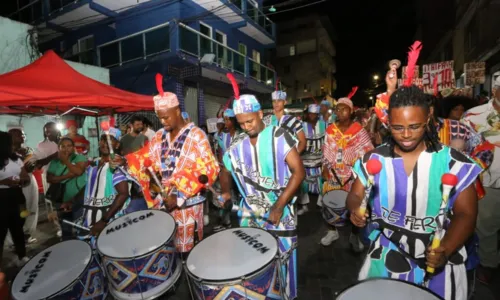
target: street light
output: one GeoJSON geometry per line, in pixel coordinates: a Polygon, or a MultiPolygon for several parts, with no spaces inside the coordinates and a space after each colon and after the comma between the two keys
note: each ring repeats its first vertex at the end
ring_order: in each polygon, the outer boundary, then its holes
{"type": "Polygon", "coordinates": [[[379,76],[378,75],[374,75],[373,78],[375,80],[379,80],[379,76]]]}
{"type": "Polygon", "coordinates": [[[372,100],[373,100],[373,96],[370,96],[369,99],[372,100]]]}

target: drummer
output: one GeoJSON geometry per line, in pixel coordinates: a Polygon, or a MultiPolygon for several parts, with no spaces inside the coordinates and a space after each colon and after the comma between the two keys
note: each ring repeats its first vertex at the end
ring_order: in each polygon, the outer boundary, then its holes
{"type": "MultiPolygon", "coordinates": [[[[100,158],[96,160],[96,165],[91,165],[86,168],[87,180],[87,185],[70,201],[63,203],[60,207],[65,211],[70,211],[76,205],[83,203],[83,226],[91,229],[91,235],[98,235],[105,227],[109,222],[116,218],[131,212],[148,208],[142,194],[139,183],[132,178],[122,167],[118,167],[116,160],[111,159],[111,152],[108,145],[107,137],[103,134],[100,139],[99,144],[100,158]]],[[[110,128],[109,135],[113,151],[119,153],[119,149],[120,145],[119,140],[121,131],[115,128],[110,128]]]]}
{"type": "Polygon", "coordinates": [[[372,245],[359,275],[360,280],[375,277],[395,278],[417,284],[423,284],[427,266],[435,268],[436,272],[428,283],[428,288],[443,299],[467,299],[467,280],[465,267],[466,253],[463,245],[473,232],[477,214],[477,197],[473,183],[481,171],[480,167],[461,153],[440,143],[436,135],[432,135],[434,123],[430,122],[429,106],[425,94],[417,87],[411,84],[411,76],[406,75],[409,79],[404,86],[393,93],[390,99],[388,113],[391,136],[389,142],[368,153],[356,163],[353,170],[357,177],[347,198],[347,206],[351,213],[351,221],[357,226],[362,227],[366,225],[367,214],[363,216],[359,212],[360,205],[365,195],[365,186],[367,182],[366,162],[370,159],[376,159],[382,162],[382,170],[374,179],[371,201],[371,218],[374,225],[379,226],[370,233],[372,245]],[[446,210],[454,215],[445,222],[447,231],[441,241],[441,245],[433,250],[429,246],[437,226],[436,219],[439,214],[442,199],[441,176],[449,171],[458,177],[458,182],[449,198],[446,210]]]}
{"type": "MultiPolygon", "coordinates": [[[[335,111],[338,120],[332,124],[327,128],[325,136],[325,142],[323,150],[323,178],[325,181],[323,185],[323,195],[334,190],[340,190],[349,192],[354,181],[352,172],[352,168],[357,159],[361,158],[367,152],[373,149],[370,137],[361,124],[353,120],[353,104],[350,98],[353,95],[339,99],[335,111]]],[[[321,240],[322,245],[327,246],[340,237],[337,228],[345,225],[346,219],[346,211],[344,206],[343,211],[336,211],[337,216],[324,220],[329,224],[329,229],[327,233],[321,240]]],[[[357,231],[353,226],[349,241],[355,252],[361,252],[364,248],[357,231]]],[[[334,203],[345,203],[345,198],[343,199],[335,199],[334,203]]],[[[323,204],[323,209],[327,209],[323,204]]]]}
{"type": "Polygon", "coordinates": [[[150,144],[150,157],[154,163],[153,167],[160,172],[164,195],[168,195],[164,200],[166,208],[170,211],[177,224],[177,233],[175,241],[177,250],[184,256],[194,247],[195,237],[195,230],[197,230],[199,241],[203,238],[204,217],[203,212],[203,202],[206,198],[196,195],[203,186],[198,180],[200,174],[208,176],[208,185],[212,185],[217,178],[219,171],[219,165],[211,149],[209,141],[205,132],[193,123],[188,123],[183,119],[177,96],[169,92],[164,92],[160,81],[161,75],[157,75],[157,88],[160,94],[153,98],[156,115],[161,121],[164,127],[158,131],[150,144]]]}
{"type": "MultiPolygon", "coordinates": [[[[240,126],[237,121],[233,109],[226,109],[223,114],[225,125],[225,129],[220,135],[216,136],[218,146],[216,154],[219,164],[222,165],[222,160],[225,153],[233,143],[237,141],[243,133],[240,126]]],[[[231,211],[227,209],[222,208],[219,212],[221,217],[220,224],[214,226],[213,231],[216,232],[226,229],[231,228],[231,221],[230,219],[231,211]]],[[[236,194],[233,192],[232,197],[233,201],[235,201],[236,194]]],[[[231,191],[234,192],[234,189],[231,191]]]]}
{"type": "Polygon", "coordinates": [[[305,149],[306,147],[306,138],[303,129],[302,122],[296,118],[290,115],[285,115],[285,107],[287,95],[285,91],[277,90],[272,93],[272,100],[273,110],[274,114],[264,117],[263,120],[266,126],[271,126],[270,125],[284,128],[298,140],[297,149],[300,155],[305,149]]]}
{"type": "MultiPolygon", "coordinates": [[[[222,198],[226,201],[230,201],[231,173],[243,198],[240,206],[243,210],[240,220],[240,227],[259,227],[267,230],[278,237],[280,252],[284,261],[283,274],[286,281],[285,293],[288,297],[284,299],[295,299],[297,295],[296,252],[297,236],[293,204],[295,193],[299,187],[305,175],[304,167],[301,162],[294,138],[283,128],[272,126],[266,127],[262,120],[263,114],[260,104],[254,95],[245,95],[239,96],[239,91],[235,89],[235,100],[232,106],[237,119],[242,128],[247,134],[244,139],[231,146],[224,156],[224,167],[221,172],[222,198]],[[266,219],[245,216],[245,211],[255,213],[265,212],[266,219]]],[[[233,76],[228,76],[233,81],[233,76]]]]}
{"type": "Polygon", "coordinates": [[[325,131],[326,131],[327,123],[319,118],[320,106],[316,104],[310,104],[308,107],[307,120],[303,122],[303,127],[307,143],[305,151],[302,154],[302,160],[303,160],[306,172],[306,178],[302,185],[302,194],[299,201],[299,208],[297,214],[302,215],[308,211],[309,193],[317,194],[321,196],[322,187],[321,168],[321,153],[324,141],[325,131]]]}

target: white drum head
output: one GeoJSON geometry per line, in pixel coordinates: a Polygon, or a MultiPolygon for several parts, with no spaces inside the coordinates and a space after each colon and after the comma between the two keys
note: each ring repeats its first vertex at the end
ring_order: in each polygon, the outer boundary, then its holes
{"type": "Polygon", "coordinates": [[[174,218],[169,214],[163,211],[157,210],[142,210],[128,214],[117,219],[108,224],[100,234],[97,240],[97,249],[104,256],[112,258],[122,259],[137,257],[141,256],[156,250],[172,239],[176,226],[174,218]]]}
{"type": "Polygon", "coordinates": [[[340,190],[334,190],[328,192],[323,196],[322,200],[324,205],[330,208],[335,209],[340,209],[345,208],[346,204],[346,199],[348,194],[346,191],[340,190]]]}
{"type": "Polygon", "coordinates": [[[188,271],[197,278],[208,281],[232,281],[251,274],[270,264],[276,257],[278,250],[278,244],[277,239],[263,229],[253,228],[235,228],[219,232],[203,240],[197,245],[193,249],[189,255],[186,263],[188,271]]]}
{"type": "Polygon", "coordinates": [[[387,279],[374,279],[370,280],[364,281],[349,288],[344,291],[336,298],[337,300],[366,299],[371,299],[376,292],[376,299],[393,300],[399,300],[403,299],[408,300],[440,300],[439,297],[415,285],[400,281],[387,279]]]}
{"type": "Polygon", "coordinates": [[[14,280],[12,287],[12,294],[15,300],[25,300],[44,299],[54,295],[62,291],[71,285],[74,281],[78,279],[86,269],[91,260],[92,254],[92,250],[89,244],[79,240],[71,240],[59,243],[42,251],[34,257],[23,267],[14,280]]]}

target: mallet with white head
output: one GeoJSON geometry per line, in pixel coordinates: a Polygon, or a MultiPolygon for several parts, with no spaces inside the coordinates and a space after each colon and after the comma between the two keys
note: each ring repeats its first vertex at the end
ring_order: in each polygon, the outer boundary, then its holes
{"type": "MultiPolygon", "coordinates": [[[[441,177],[442,185],[442,199],[440,207],[439,214],[437,220],[437,228],[433,238],[431,248],[435,249],[439,247],[442,236],[443,227],[445,216],[445,212],[448,202],[449,196],[451,191],[458,183],[458,179],[456,175],[450,173],[446,173],[441,177]]],[[[427,266],[427,273],[431,274],[434,273],[435,269],[427,266]]]]}

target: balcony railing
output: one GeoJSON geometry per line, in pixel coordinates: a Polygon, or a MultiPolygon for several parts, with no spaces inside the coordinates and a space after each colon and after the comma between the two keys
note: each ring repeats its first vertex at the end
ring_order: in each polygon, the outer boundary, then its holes
{"type": "Polygon", "coordinates": [[[85,51],[79,53],[67,56],[64,56],[64,59],[70,61],[91,65],[97,65],[97,62],[96,51],[93,49],[85,51]]]}
{"type": "Polygon", "coordinates": [[[38,0],[36,0],[21,8],[8,16],[10,19],[24,23],[31,24],[41,19],[43,15],[42,8],[42,1],[38,0]]]}
{"type": "Polygon", "coordinates": [[[271,69],[249,58],[249,62],[250,76],[256,80],[268,84],[266,85],[274,86],[274,74],[275,72],[271,69]]]}
{"type": "Polygon", "coordinates": [[[245,10],[244,9],[244,3],[242,2],[246,1],[247,8],[246,11],[247,16],[251,19],[261,27],[268,33],[273,36],[272,24],[274,23],[267,17],[266,17],[264,13],[247,0],[231,0],[231,4],[232,3],[241,11],[245,10]]]}
{"type": "Polygon", "coordinates": [[[214,54],[215,58],[214,63],[221,67],[244,75],[246,74],[245,61],[246,56],[230,48],[221,43],[216,41],[189,27],[183,24],[179,24],[179,42],[180,50],[184,52],[201,58],[206,54],[214,54]]]}
{"type": "Polygon", "coordinates": [[[147,57],[170,51],[170,37],[169,24],[166,23],[134,34],[102,45],[98,46],[98,51],[99,65],[102,67],[113,67],[128,62],[140,59],[146,59],[147,57]]]}
{"type": "Polygon", "coordinates": [[[179,42],[180,50],[197,57],[200,59],[206,54],[214,54],[215,56],[214,63],[220,67],[244,75],[248,75],[253,78],[274,87],[274,71],[265,66],[254,61],[246,56],[231,48],[181,23],[179,26],[179,42]]]}

